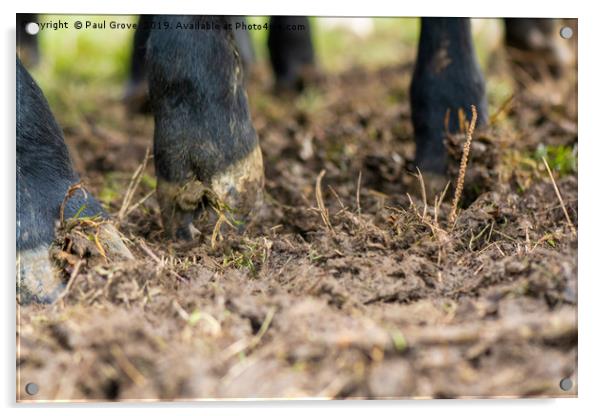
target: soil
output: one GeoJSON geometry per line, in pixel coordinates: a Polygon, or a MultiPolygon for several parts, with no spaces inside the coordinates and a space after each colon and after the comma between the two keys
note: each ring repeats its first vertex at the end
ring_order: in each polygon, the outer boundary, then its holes
{"type": "MultiPolygon", "coordinates": [[[[249,98],[265,161],[266,193],[264,209],[242,236],[223,226],[214,233],[213,223],[202,225],[203,237],[191,244],[173,243],[164,239],[154,189],[152,157],[126,206],[123,210],[125,194],[152,141],[153,120],[149,115],[129,115],[115,95],[96,90],[97,107],[72,123],[63,124],[74,163],[88,189],[103,200],[137,260],[131,262],[110,261],[94,250],[94,244],[61,258],[69,290],[55,304],[20,306],[18,331],[18,400],[104,400],[242,398],[409,398],[577,396],[577,234],[577,172],[552,171],[572,227],[542,161],[532,156],[540,144],[576,147],[576,82],[568,78],[544,88],[534,83],[516,87],[512,100],[491,110],[493,125],[474,136],[463,195],[455,224],[448,224],[454,180],[440,205],[422,197],[412,158],[414,149],[408,95],[412,65],[408,64],[383,68],[357,68],[324,79],[298,97],[274,96],[266,70],[260,67],[249,83],[249,98]],[[27,396],[24,386],[33,381],[41,388],[35,396],[27,396]],[[573,388],[565,393],[558,385],[565,376],[573,379],[573,388]]],[[[464,135],[449,138],[451,179],[456,178],[464,135]]],[[[74,230],[62,230],[56,244],[62,250],[74,230]]]]}

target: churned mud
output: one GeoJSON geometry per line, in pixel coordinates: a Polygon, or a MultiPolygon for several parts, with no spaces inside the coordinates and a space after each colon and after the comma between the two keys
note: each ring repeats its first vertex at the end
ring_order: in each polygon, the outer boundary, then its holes
{"type": "Polygon", "coordinates": [[[243,236],[234,234],[225,223],[219,230],[205,224],[201,239],[192,244],[172,244],[164,239],[155,195],[152,156],[144,164],[146,151],[152,145],[152,117],[128,114],[115,96],[97,91],[98,106],[72,123],[64,123],[66,139],[86,186],[104,202],[137,259],[131,263],[106,260],[93,237],[93,221],[61,230],[54,253],[64,271],[69,290],[53,305],[20,306],[18,333],[18,400],[91,400],[234,398],[343,398],[575,396],[577,391],[577,258],[576,83],[569,79],[543,87],[530,83],[514,87],[514,97],[491,106],[492,127],[474,134],[464,191],[455,225],[448,222],[464,136],[450,137],[450,173],[455,178],[442,202],[428,194],[425,202],[412,160],[413,148],[408,91],[412,64],[376,69],[355,69],[325,79],[298,97],[273,96],[268,77],[260,67],[249,84],[249,98],[265,161],[266,193],[264,210],[243,236]],[[23,387],[30,381],[41,386],[36,397],[27,396],[23,387]],[[570,376],[575,384],[570,392],[561,391],[559,381],[570,376]],[[546,157],[562,200],[558,196],[541,157],[546,157]]]}

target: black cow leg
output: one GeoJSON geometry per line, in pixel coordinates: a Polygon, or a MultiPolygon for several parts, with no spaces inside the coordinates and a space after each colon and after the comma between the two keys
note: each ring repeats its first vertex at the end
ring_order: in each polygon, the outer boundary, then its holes
{"type": "Polygon", "coordinates": [[[150,107],[148,99],[148,87],[146,71],[146,57],[147,43],[152,25],[153,15],[141,15],[138,21],[138,25],[134,34],[130,67],[130,73],[124,96],[124,101],[129,111],[137,113],[138,112],[146,113],[150,111],[150,107]]]}
{"type": "MultiPolygon", "coordinates": [[[[150,99],[155,120],[154,149],[155,168],[157,176],[157,194],[162,214],[164,228],[168,236],[190,240],[195,234],[193,223],[208,202],[218,206],[231,221],[241,225],[250,218],[262,202],[263,178],[263,162],[255,130],[252,124],[243,81],[243,70],[232,32],[220,30],[152,30],[149,39],[147,57],[150,99]]],[[[227,21],[224,17],[208,16],[160,16],[175,28],[177,24],[223,26],[227,21]]]]}
{"type": "MultiPolygon", "coordinates": [[[[16,69],[17,128],[17,202],[16,209],[17,281],[20,303],[39,302],[51,302],[59,295],[64,285],[50,259],[48,250],[55,236],[55,226],[59,218],[61,205],[70,187],[80,181],[73,169],[67,148],[64,142],[61,129],[54,118],[43,94],[35,82],[17,58],[16,69]]],[[[100,205],[91,195],[77,189],[64,205],[64,218],[70,218],[74,216],[106,216],[100,205]]],[[[131,258],[131,254],[120,239],[116,229],[106,223],[101,231],[101,241],[107,244],[108,253],[117,254],[126,258],[131,258]]]]}
{"type": "Polygon", "coordinates": [[[37,35],[32,35],[26,32],[26,25],[31,22],[38,23],[38,18],[37,14],[19,13],[16,16],[16,33],[17,53],[22,62],[23,62],[28,66],[32,66],[37,64],[39,60],[39,53],[37,35]]]}
{"type": "Polygon", "coordinates": [[[458,110],[462,109],[469,120],[471,113],[471,105],[475,105],[478,112],[478,126],[486,125],[488,117],[484,78],[478,64],[472,41],[470,20],[466,18],[422,18],[418,52],[411,87],[411,109],[416,145],[416,165],[424,172],[430,172],[441,175],[445,173],[447,154],[444,144],[446,132],[446,112],[450,112],[448,129],[451,134],[459,131],[458,110]]]}
{"type": "MultiPolygon", "coordinates": [[[[146,113],[150,112],[150,104],[148,94],[148,87],[146,65],[146,59],[147,43],[153,22],[153,15],[141,15],[134,35],[129,77],[124,96],[124,102],[130,112],[137,113],[146,113]]],[[[245,23],[245,16],[229,16],[227,17],[232,24],[233,32],[245,73],[245,78],[249,74],[255,62],[255,54],[249,33],[249,31],[241,27],[237,28],[235,23],[245,23]]],[[[161,27],[162,20],[155,20],[155,27],[161,27]]]]}
{"type": "Polygon", "coordinates": [[[548,71],[553,77],[558,78],[562,76],[564,68],[570,59],[568,48],[561,43],[566,41],[559,36],[560,27],[556,19],[542,18],[505,18],[505,42],[512,63],[528,73],[533,79],[538,80],[542,78],[542,71],[548,71]]]}
{"type": "Polygon", "coordinates": [[[314,50],[311,38],[310,24],[308,18],[303,16],[271,16],[270,21],[270,28],[268,36],[268,44],[270,59],[276,82],[276,89],[292,91],[302,91],[308,80],[315,76],[316,71],[314,50]]]}

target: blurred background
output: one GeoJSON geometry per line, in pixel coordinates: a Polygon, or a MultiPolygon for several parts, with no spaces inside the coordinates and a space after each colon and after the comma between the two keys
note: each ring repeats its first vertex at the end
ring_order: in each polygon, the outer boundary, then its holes
{"type": "MultiPolygon", "coordinates": [[[[69,23],[69,29],[43,30],[38,33],[41,56],[40,64],[32,69],[32,73],[46,94],[52,106],[58,105],[62,110],[66,104],[60,99],[68,88],[95,89],[99,87],[116,97],[120,96],[128,75],[134,30],[102,29],[73,29],[74,22],[83,18],[76,15],[43,15],[39,17],[40,22],[64,21],[69,23]]],[[[310,17],[313,40],[319,66],[328,73],[336,74],[354,67],[372,68],[393,65],[412,60],[415,56],[419,33],[419,18],[338,18],[310,17]]],[[[482,68],[487,70],[492,53],[502,43],[503,25],[500,19],[472,19],[474,41],[482,68]]],[[[267,30],[250,30],[258,64],[267,66],[267,30]]],[[[85,19],[93,22],[112,21],[123,23],[137,22],[138,16],[114,16],[86,16],[85,19]]],[[[508,86],[497,82],[490,92],[494,101],[497,96],[503,97],[508,91],[508,86]]],[[[268,17],[247,17],[247,22],[261,25],[267,22],[268,17]]]]}

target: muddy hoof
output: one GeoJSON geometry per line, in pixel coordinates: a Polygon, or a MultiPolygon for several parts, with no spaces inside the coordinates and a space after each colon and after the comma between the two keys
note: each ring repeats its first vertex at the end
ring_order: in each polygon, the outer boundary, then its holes
{"type": "Polygon", "coordinates": [[[62,278],[57,266],[50,260],[49,251],[50,247],[47,244],[34,249],[24,250],[17,253],[16,261],[17,277],[17,286],[18,300],[19,304],[40,303],[50,303],[56,299],[65,288],[65,283],[62,278]]]}
{"type": "Polygon", "coordinates": [[[105,223],[100,226],[99,241],[101,242],[107,258],[112,261],[129,260],[134,260],[135,258],[131,252],[124,243],[120,232],[110,223],[105,223]]]}
{"type": "MultiPolygon", "coordinates": [[[[261,204],[264,179],[262,157],[256,132],[252,123],[245,90],[242,63],[232,34],[221,31],[194,31],[166,30],[151,32],[147,45],[147,58],[150,99],[155,121],[154,144],[154,159],[157,178],[157,195],[166,234],[171,238],[192,240],[198,232],[192,223],[208,213],[217,214],[218,223],[226,222],[241,230],[261,204]]],[[[221,26],[228,23],[223,16],[164,16],[161,21],[172,22],[174,27],[180,22],[221,26]]]]}
{"type": "MultiPolygon", "coordinates": [[[[43,244],[33,249],[22,250],[17,252],[16,261],[17,283],[18,302],[22,305],[33,303],[52,303],[62,294],[66,287],[67,279],[64,273],[51,257],[52,245],[43,244]]],[[[102,223],[97,237],[108,261],[129,260],[134,260],[134,257],[123,241],[120,234],[111,223],[102,223]]]]}
{"type": "Polygon", "coordinates": [[[225,221],[238,231],[244,230],[246,225],[254,216],[262,205],[264,180],[262,154],[258,145],[249,155],[234,163],[224,170],[214,175],[208,181],[202,181],[195,177],[183,183],[173,183],[159,178],[157,185],[157,195],[162,215],[163,224],[167,235],[172,239],[191,240],[201,234],[192,223],[208,212],[217,215],[218,221],[225,221]]]}

